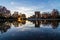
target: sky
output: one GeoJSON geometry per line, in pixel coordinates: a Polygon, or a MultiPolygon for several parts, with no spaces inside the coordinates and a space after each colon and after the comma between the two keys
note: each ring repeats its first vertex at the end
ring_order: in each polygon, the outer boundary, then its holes
{"type": "Polygon", "coordinates": [[[27,16],[28,17],[34,14],[35,11],[45,12],[49,12],[53,10],[54,9],[58,9],[60,12],[60,0],[0,0],[0,6],[5,6],[9,11],[10,9],[12,15],[14,11],[18,11],[20,13],[26,14],[27,16]]]}

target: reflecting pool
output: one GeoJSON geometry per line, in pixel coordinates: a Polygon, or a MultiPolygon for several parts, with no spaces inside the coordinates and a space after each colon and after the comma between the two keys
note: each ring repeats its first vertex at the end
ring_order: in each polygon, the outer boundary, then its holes
{"type": "Polygon", "coordinates": [[[60,21],[52,20],[44,20],[36,21],[38,20],[32,21],[27,21],[26,20],[19,22],[15,21],[11,22],[10,21],[0,22],[0,40],[60,40],[60,21]]]}

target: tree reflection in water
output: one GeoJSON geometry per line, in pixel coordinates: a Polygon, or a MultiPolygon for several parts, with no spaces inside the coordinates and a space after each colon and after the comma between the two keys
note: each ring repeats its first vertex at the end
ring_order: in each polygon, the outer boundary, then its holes
{"type": "Polygon", "coordinates": [[[1,33],[3,33],[7,31],[10,27],[10,25],[8,25],[3,22],[1,22],[0,25],[0,29],[1,33]]]}
{"type": "Polygon", "coordinates": [[[11,28],[11,23],[12,25],[13,23],[14,27],[19,27],[19,24],[21,26],[25,24],[26,22],[26,20],[22,21],[23,22],[13,21],[14,22],[6,21],[7,22],[3,21],[1,22],[0,20],[0,32],[2,33],[7,32],[7,30],[11,28]]]}
{"type": "MultiPolygon", "coordinates": [[[[19,24],[21,26],[26,24],[26,20],[24,20],[20,22],[18,21],[11,21],[13,22],[8,21],[4,22],[0,22],[0,32],[2,33],[7,32],[7,30],[11,28],[11,24],[15,25],[13,26],[15,27],[19,27],[19,24]]],[[[54,30],[55,29],[58,27],[60,21],[52,20],[37,20],[39,21],[36,20],[34,21],[29,21],[31,22],[36,25],[34,26],[36,27],[40,27],[41,24],[45,25],[49,25],[50,24],[54,30]]]]}

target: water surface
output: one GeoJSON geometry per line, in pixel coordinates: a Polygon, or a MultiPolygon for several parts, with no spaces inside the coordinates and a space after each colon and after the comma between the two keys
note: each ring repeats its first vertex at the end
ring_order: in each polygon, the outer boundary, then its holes
{"type": "Polygon", "coordinates": [[[33,21],[27,21],[19,22],[15,21],[11,22],[8,21],[4,22],[0,22],[0,40],[60,40],[60,21],[53,20],[51,21],[46,20],[42,21],[38,21],[37,20],[33,21]]]}

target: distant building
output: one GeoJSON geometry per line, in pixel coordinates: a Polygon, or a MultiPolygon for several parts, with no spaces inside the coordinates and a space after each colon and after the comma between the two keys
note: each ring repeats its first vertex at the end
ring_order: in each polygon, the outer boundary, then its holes
{"type": "Polygon", "coordinates": [[[40,18],[40,13],[41,12],[37,11],[35,13],[35,18],[40,18]]]}
{"type": "Polygon", "coordinates": [[[51,13],[51,17],[53,18],[57,18],[59,14],[58,10],[54,9],[53,10],[51,13]]]}
{"type": "Polygon", "coordinates": [[[41,15],[42,18],[49,18],[50,16],[50,14],[46,12],[43,12],[41,15]]]}

